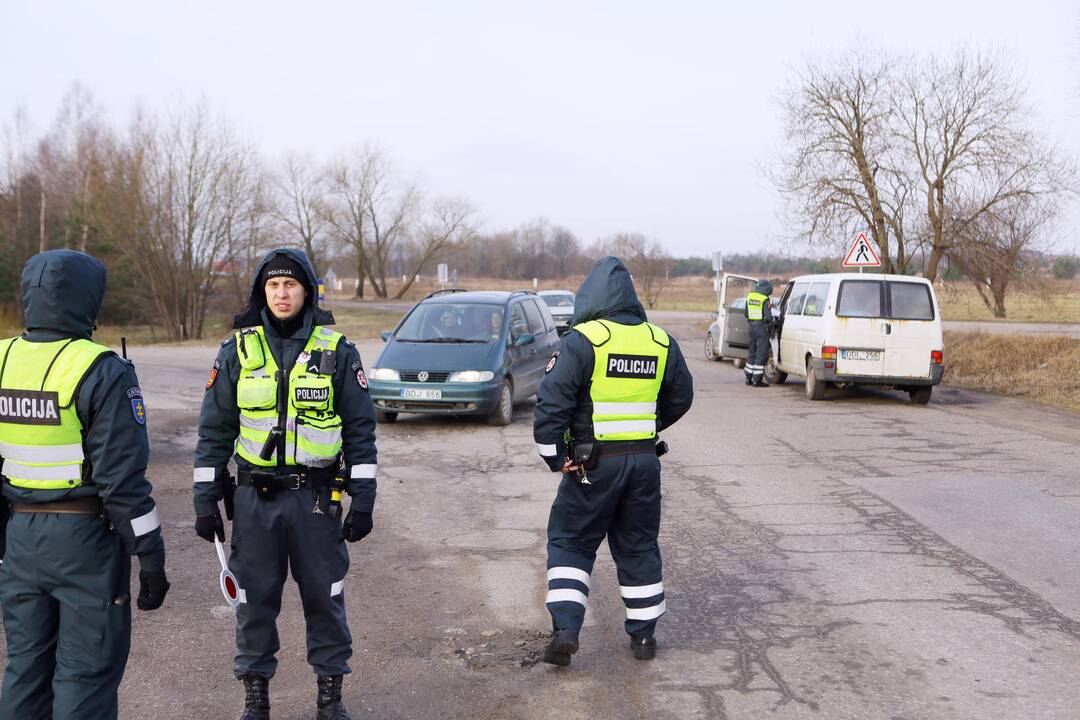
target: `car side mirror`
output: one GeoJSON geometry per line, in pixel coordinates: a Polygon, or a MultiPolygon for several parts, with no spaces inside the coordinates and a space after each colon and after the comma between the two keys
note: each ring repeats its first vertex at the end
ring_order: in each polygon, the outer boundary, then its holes
{"type": "Polygon", "coordinates": [[[518,347],[526,345],[531,344],[535,341],[534,335],[529,333],[523,333],[522,335],[518,336],[514,342],[514,345],[518,347]]]}
{"type": "Polygon", "coordinates": [[[381,333],[381,337],[384,342],[388,342],[389,340],[392,336],[392,331],[384,331],[381,333]]]}

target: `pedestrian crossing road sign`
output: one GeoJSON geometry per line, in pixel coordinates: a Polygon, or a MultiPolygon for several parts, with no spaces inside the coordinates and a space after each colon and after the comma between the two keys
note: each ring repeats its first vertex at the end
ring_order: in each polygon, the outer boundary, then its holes
{"type": "Polygon", "coordinates": [[[860,232],[857,236],[846,257],[843,263],[843,267],[881,267],[881,262],[873,244],[869,240],[865,232],[860,232]]]}

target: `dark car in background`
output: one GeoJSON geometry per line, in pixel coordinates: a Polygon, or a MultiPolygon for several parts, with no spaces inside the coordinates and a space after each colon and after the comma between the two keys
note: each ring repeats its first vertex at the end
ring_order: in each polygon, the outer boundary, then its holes
{"type": "Polygon", "coordinates": [[[492,425],[507,425],[511,421],[514,403],[535,395],[550,355],[558,343],[556,325],[546,304],[530,291],[509,292],[446,290],[432,293],[412,308],[392,332],[382,333],[386,344],[368,375],[370,393],[380,422],[394,422],[400,413],[484,415],[492,425]]]}
{"type": "Polygon", "coordinates": [[[564,290],[546,290],[540,292],[539,296],[548,307],[556,324],[557,331],[560,336],[568,332],[571,326],[571,321],[574,313],[575,297],[572,292],[564,290]]]}

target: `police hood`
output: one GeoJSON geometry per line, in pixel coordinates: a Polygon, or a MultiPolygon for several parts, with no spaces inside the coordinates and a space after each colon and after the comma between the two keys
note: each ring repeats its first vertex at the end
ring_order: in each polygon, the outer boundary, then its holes
{"type": "Polygon", "coordinates": [[[770,297],[773,291],[773,286],[771,282],[767,280],[759,280],[755,288],[755,291],[762,294],[770,297]]]}
{"type": "Polygon", "coordinates": [[[578,289],[575,300],[574,315],[570,325],[577,325],[591,320],[608,319],[626,324],[634,324],[648,320],[645,311],[637,296],[630,273],[619,258],[609,256],[600,259],[578,289]]]}
{"type": "Polygon", "coordinates": [[[91,337],[104,296],[107,279],[106,267],[98,260],[87,254],[69,250],[51,250],[33,256],[24,267],[21,280],[21,293],[24,311],[25,326],[28,330],[47,329],[84,339],[91,337]]]}
{"type": "Polygon", "coordinates": [[[233,327],[237,329],[262,325],[261,311],[266,307],[264,286],[260,281],[264,267],[276,256],[284,255],[295,261],[303,268],[310,291],[307,296],[301,313],[310,314],[311,325],[333,325],[335,321],[331,312],[318,306],[318,281],[315,271],[305,253],[296,248],[278,248],[267,253],[259,263],[253,275],[247,308],[240,314],[234,317],[233,327]]]}

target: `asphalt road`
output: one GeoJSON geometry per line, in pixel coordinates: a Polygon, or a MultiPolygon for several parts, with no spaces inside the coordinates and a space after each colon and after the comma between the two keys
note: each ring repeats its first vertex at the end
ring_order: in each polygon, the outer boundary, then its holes
{"type": "MultiPolygon", "coordinates": [[[[623,612],[610,555],[601,549],[581,650],[568,670],[536,663],[550,625],[544,607],[544,527],[557,482],[535,456],[529,403],[518,406],[512,426],[495,428],[470,420],[407,417],[379,429],[380,482],[373,535],[351,548],[352,564],[345,591],[356,650],[345,696],[354,718],[866,718],[874,720],[1072,718],[1080,717],[1080,427],[1075,416],[963,391],[940,388],[929,407],[912,407],[900,393],[857,392],[810,404],[797,383],[761,390],[747,388],[731,365],[705,362],[695,321],[657,313],[686,349],[697,387],[695,407],[666,437],[673,449],[665,459],[662,544],[669,612],[659,626],[660,655],[650,664],[632,660],[622,629],[623,612]]],[[[189,498],[196,411],[214,348],[131,348],[147,400],[153,444],[151,474],[167,540],[172,591],[162,611],[136,614],[132,655],[122,690],[123,719],[238,717],[242,690],[232,677],[233,617],[218,593],[215,550],[195,536],[189,498]]],[[[275,719],[312,717],[315,684],[305,663],[303,625],[297,592],[289,585],[281,615],[281,669],[271,685],[275,719]]],[[[369,366],[379,344],[360,343],[369,366]]]]}

